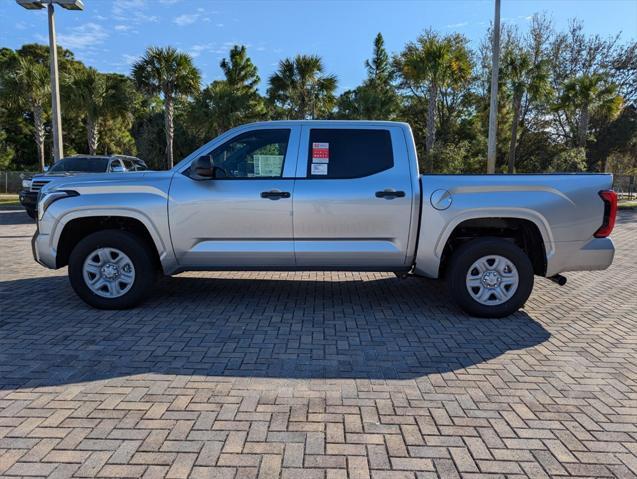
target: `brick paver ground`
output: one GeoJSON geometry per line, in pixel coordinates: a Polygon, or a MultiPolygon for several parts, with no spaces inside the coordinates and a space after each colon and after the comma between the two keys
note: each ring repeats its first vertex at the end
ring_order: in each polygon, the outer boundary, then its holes
{"type": "Polygon", "coordinates": [[[187,274],[161,281],[153,298],[138,310],[108,313],[87,308],[73,293],[63,271],[47,271],[32,262],[29,241],[34,229],[22,212],[0,212],[0,476],[103,477],[337,478],[518,477],[576,476],[581,477],[637,477],[637,213],[622,213],[614,236],[619,250],[613,267],[604,272],[571,273],[565,288],[540,278],[525,310],[502,320],[470,319],[450,304],[437,282],[415,279],[400,280],[385,274],[319,273],[215,273],[187,274]]]}

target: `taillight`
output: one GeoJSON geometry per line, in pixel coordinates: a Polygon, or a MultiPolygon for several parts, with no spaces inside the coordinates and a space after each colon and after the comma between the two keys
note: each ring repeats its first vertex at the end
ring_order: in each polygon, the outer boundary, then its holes
{"type": "Polygon", "coordinates": [[[604,202],[604,216],[602,226],[593,234],[597,238],[603,238],[608,237],[611,233],[615,225],[617,210],[617,194],[612,190],[599,191],[599,195],[604,202]]]}

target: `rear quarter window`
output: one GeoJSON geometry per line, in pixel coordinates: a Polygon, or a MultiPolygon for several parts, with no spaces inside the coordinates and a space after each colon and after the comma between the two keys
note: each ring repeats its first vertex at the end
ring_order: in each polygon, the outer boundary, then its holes
{"type": "Polygon", "coordinates": [[[308,152],[308,164],[307,177],[315,179],[337,179],[358,178],[373,175],[392,168],[394,163],[390,131],[380,129],[311,129],[308,152]]]}

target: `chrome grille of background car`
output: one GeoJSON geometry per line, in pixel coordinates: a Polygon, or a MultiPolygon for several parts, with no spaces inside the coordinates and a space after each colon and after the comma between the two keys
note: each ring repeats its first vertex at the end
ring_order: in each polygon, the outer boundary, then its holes
{"type": "Polygon", "coordinates": [[[32,181],[31,188],[30,192],[39,192],[42,187],[46,184],[52,180],[34,180],[36,181],[32,181]]]}

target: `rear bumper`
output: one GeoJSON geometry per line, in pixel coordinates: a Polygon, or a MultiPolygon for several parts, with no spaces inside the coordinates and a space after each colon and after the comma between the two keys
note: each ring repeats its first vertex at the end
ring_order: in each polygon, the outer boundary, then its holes
{"type": "Polygon", "coordinates": [[[614,256],[615,250],[613,242],[610,238],[594,238],[584,242],[564,242],[555,244],[555,251],[548,260],[547,265],[547,272],[546,276],[552,276],[559,273],[569,271],[579,271],[600,270],[607,269],[612,263],[614,256]]]}

